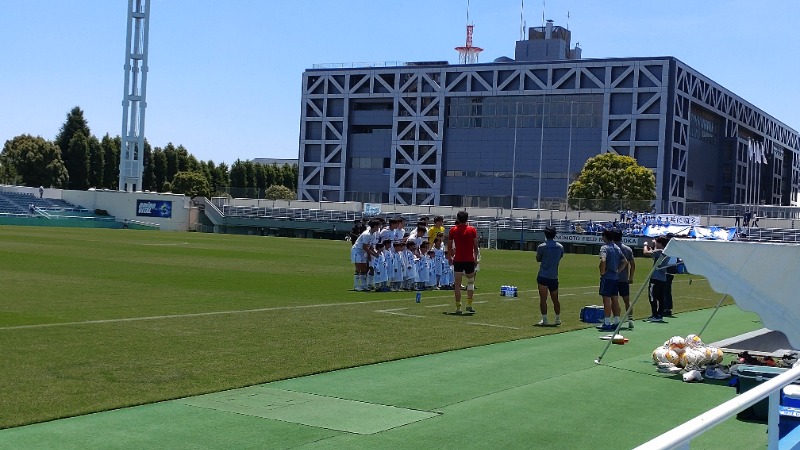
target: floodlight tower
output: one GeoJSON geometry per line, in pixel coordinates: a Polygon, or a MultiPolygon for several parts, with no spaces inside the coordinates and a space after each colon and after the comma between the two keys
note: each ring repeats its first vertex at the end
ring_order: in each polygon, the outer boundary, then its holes
{"type": "Polygon", "coordinates": [[[467,14],[466,37],[465,46],[456,47],[455,49],[459,54],[459,63],[464,64],[469,64],[478,62],[478,54],[484,50],[482,48],[473,46],[473,31],[474,25],[470,23],[469,16],[469,0],[467,1],[467,14]]]}
{"type": "Polygon", "coordinates": [[[119,190],[132,192],[142,189],[144,149],[144,134],[146,99],[146,87],[147,71],[150,0],[128,0],[128,16],[126,44],[126,55],[123,105],[123,115],[120,162],[119,190]]]}

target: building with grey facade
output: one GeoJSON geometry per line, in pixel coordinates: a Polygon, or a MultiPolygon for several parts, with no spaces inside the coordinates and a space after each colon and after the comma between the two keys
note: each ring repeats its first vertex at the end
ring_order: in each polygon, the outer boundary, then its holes
{"type": "Polygon", "coordinates": [[[659,212],[683,214],[691,202],[800,206],[800,145],[797,132],[674,57],[581,59],[580,48],[571,45],[570,31],[548,22],[547,26],[530,28],[528,39],[516,42],[515,59],[501,58],[489,63],[451,65],[446,62],[423,62],[367,67],[316,67],[303,72],[299,160],[299,200],[355,201],[411,205],[532,208],[566,198],[568,182],[575,179],[588,158],[607,151],[630,156],[655,173],[657,197],[654,202],[659,212]]]}

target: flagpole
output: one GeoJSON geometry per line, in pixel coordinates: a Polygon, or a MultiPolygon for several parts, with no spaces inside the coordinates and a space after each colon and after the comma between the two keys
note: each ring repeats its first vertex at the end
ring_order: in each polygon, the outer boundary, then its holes
{"type": "Polygon", "coordinates": [[[746,166],[745,189],[743,202],[745,205],[749,204],[750,184],[750,162],[752,159],[752,141],[748,139],[747,150],[747,159],[745,160],[746,166]]]}

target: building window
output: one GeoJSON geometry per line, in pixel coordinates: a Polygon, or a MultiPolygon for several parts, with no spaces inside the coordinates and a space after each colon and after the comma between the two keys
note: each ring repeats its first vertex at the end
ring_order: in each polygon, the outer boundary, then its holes
{"type": "Polygon", "coordinates": [[[446,109],[448,113],[447,124],[449,128],[511,128],[516,126],[520,128],[532,128],[541,127],[543,115],[545,127],[554,128],[597,128],[601,126],[603,111],[603,98],[602,94],[554,95],[486,97],[452,97],[448,99],[448,105],[446,109]]]}

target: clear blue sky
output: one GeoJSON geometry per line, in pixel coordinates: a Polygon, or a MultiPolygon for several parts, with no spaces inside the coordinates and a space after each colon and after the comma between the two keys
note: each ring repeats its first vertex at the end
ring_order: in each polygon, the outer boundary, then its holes
{"type": "MultiPolygon", "coordinates": [[[[196,158],[218,162],[260,157],[297,158],[302,71],[318,63],[441,60],[458,61],[454,47],[463,44],[467,0],[228,0],[152,0],[145,136],[153,146],[184,145],[196,158]]],[[[579,41],[585,58],[675,56],[794,129],[800,131],[800,61],[798,57],[800,4],[797,0],[743,1],[546,0],[546,17],[565,27],[569,10],[573,41],[579,41]]],[[[121,135],[127,0],[26,0],[4,2],[0,22],[0,143],[24,133],[54,139],[72,106],[82,107],[94,136],[121,135]]],[[[499,56],[512,56],[519,34],[520,0],[471,0],[470,20],[475,24],[474,44],[485,48],[480,61],[490,61],[499,56]]],[[[541,26],[543,2],[525,1],[525,16],[528,26],[541,26]]]]}

